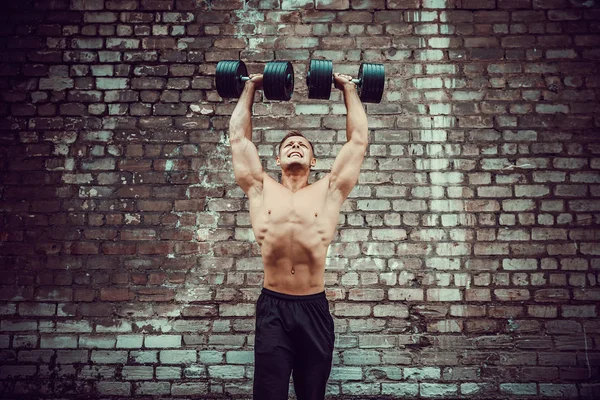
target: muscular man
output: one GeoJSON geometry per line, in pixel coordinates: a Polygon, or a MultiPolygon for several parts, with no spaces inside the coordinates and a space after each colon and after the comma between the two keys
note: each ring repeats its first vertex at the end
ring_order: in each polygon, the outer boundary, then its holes
{"type": "Polygon", "coordinates": [[[312,184],[307,183],[310,170],[316,163],[312,145],[301,133],[294,131],[287,134],[280,144],[276,161],[282,170],[281,182],[275,181],[263,170],[256,147],[252,142],[251,114],[255,90],[262,88],[263,75],[255,74],[247,82],[230,120],[230,140],[235,178],[239,185],[248,196],[251,222],[256,239],[260,246],[264,267],[264,286],[258,300],[256,310],[255,365],[253,391],[255,400],[283,400],[288,398],[289,381],[292,370],[295,391],[299,400],[323,399],[331,368],[334,343],[334,326],[324,289],[324,274],[327,249],[334,236],[341,206],[357,182],[368,141],[367,117],[350,76],[334,74],[335,87],[342,90],[347,111],[347,142],[339,152],[329,174],[312,184]]]}

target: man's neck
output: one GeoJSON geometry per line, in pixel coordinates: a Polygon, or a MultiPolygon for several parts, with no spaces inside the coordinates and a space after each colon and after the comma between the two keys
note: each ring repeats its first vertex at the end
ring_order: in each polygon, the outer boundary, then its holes
{"type": "Polygon", "coordinates": [[[281,184],[292,192],[296,192],[309,185],[308,184],[309,170],[303,171],[296,171],[292,172],[283,170],[282,175],[281,184]]]}

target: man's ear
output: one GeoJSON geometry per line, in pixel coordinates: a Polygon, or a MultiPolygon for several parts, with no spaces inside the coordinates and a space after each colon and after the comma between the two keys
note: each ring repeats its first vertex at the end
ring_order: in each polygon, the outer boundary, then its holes
{"type": "Polygon", "coordinates": [[[312,158],[311,161],[311,167],[315,167],[317,161],[316,158],[312,158]]]}
{"type": "Polygon", "coordinates": [[[279,166],[280,164],[280,159],[277,155],[276,160],[276,165],[279,166]]]}

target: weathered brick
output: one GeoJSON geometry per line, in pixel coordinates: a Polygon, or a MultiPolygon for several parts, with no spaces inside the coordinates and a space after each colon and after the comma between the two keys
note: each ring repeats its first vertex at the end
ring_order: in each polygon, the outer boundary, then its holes
{"type": "Polygon", "coordinates": [[[126,89],[130,81],[126,78],[96,78],[96,88],[102,90],[126,89]]]}
{"type": "Polygon", "coordinates": [[[446,384],[424,383],[419,383],[421,396],[428,398],[433,398],[450,396],[458,394],[458,385],[454,384],[446,384]]]}
{"type": "Polygon", "coordinates": [[[427,299],[430,301],[460,301],[462,297],[459,289],[427,289],[427,299]]]}
{"type": "Polygon", "coordinates": [[[145,395],[169,395],[171,391],[170,387],[170,383],[166,382],[137,382],[134,388],[136,394],[145,395]]]}
{"type": "Polygon", "coordinates": [[[409,396],[414,396],[418,395],[419,389],[419,383],[382,383],[382,395],[409,396]]]}
{"type": "Polygon", "coordinates": [[[106,0],[72,0],[71,3],[71,9],[74,10],[102,10],[104,7],[104,1],[106,0]]]}
{"type": "Polygon", "coordinates": [[[500,388],[501,393],[513,395],[537,395],[537,388],[535,383],[501,383],[500,388]]]}
{"type": "Polygon", "coordinates": [[[84,13],[84,22],[89,23],[111,23],[116,22],[118,18],[118,14],[113,12],[99,12],[101,11],[95,12],[91,11],[84,13]]]}
{"type": "Polygon", "coordinates": [[[144,342],[145,347],[152,348],[162,348],[181,347],[181,335],[152,335],[150,336],[146,336],[144,342]]]}
{"type": "MultiPolygon", "coordinates": [[[[40,339],[40,348],[77,348],[77,335],[42,335],[40,339]]],[[[2,329],[6,330],[3,325],[2,329]]]]}
{"type": "Polygon", "coordinates": [[[39,82],[39,90],[50,90],[61,91],[66,89],[70,89],[74,87],[74,80],[69,78],[57,77],[50,78],[41,78],[39,82]]]}
{"type": "Polygon", "coordinates": [[[424,301],[424,293],[422,289],[405,289],[393,288],[388,291],[388,296],[390,300],[394,301],[398,300],[411,301],[424,301]]]}
{"type": "Polygon", "coordinates": [[[125,382],[98,381],[96,385],[96,388],[99,394],[103,395],[114,396],[131,396],[131,383],[125,382]]]}
{"type": "Polygon", "coordinates": [[[135,0],[106,0],[106,4],[105,5],[106,9],[111,10],[133,10],[137,9],[139,3],[135,0]]]}

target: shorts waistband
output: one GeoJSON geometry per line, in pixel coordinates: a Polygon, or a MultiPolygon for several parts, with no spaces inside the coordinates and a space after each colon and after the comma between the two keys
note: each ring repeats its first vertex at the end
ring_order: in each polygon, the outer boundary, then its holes
{"type": "Polygon", "coordinates": [[[282,300],[293,301],[311,301],[321,299],[326,299],[325,291],[319,293],[307,295],[293,295],[276,292],[263,287],[261,292],[266,295],[274,297],[282,300]]]}

